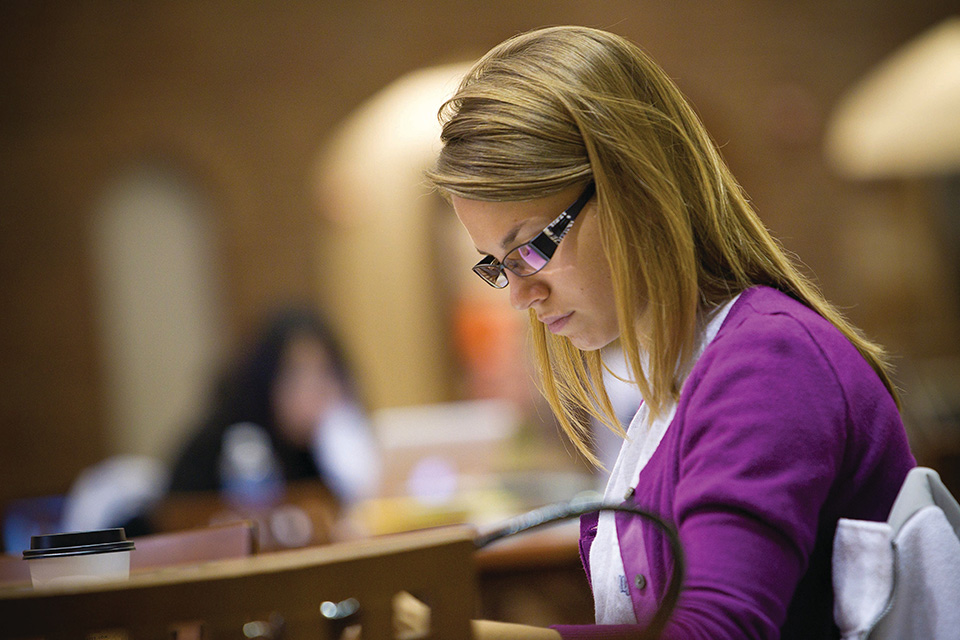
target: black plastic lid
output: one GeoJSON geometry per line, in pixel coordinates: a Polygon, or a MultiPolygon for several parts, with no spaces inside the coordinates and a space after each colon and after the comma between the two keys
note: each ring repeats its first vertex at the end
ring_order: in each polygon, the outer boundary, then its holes
{"type": "Polygon", "coordinates": [[[31,536],[31,549],[23,551],[23,558],[26,559],[97,554],[132,550],[135,546],[133,541],[127,540],[124,528],[115,528],[100,530],[31,536]]]}

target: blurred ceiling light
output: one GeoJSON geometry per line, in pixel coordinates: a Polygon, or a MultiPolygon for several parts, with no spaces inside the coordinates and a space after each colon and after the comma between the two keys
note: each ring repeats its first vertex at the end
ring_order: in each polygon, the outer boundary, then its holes
{"type": "Polygon", "coordinates": [[[877,67],[842,98],[828,124],[825,143],[827,158],[838,171],[849,177],[867,179],[946,174],[960,172],[960,18],[954,17],[938,25],[903,47],[877,67]]]}

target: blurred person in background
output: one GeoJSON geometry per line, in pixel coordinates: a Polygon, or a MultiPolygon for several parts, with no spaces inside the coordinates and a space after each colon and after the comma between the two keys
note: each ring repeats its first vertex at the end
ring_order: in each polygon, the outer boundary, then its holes
{"type": "MultiPolygon", "coordinates": [[[[217,382],[207,417],[184,445],[171,467],[158,458],[140,455],[115,455],[81,471],[61,503],[54,528],[63,532],[124,527],[128,536],[139,536],[173,528],[205,526],[213,521],[240,519],[264,520],[260,541],[266,548],[304,545],[329,540],[340,510],[374,494],[379,488],[381,470],[378,447],[341,346],[326,321],[316,311],[302,306],[282,309],[267,322],[252,345],[217,382]],[[184,504],[176,498],[201,493],[210,498],[205,509],[184,514],[184,504]]],[[[15,547],[29,543],[31,532],[8,518],[4,523],[4,538],[15,547]]]]}
{"type": "MultiPolygon", "coordinates": [[[[607,512],[582,517],[580,549],[594,597],[597,624],[543,628],[477,620],[476,638],[834,638],[831,547],[839,518],[884,521],[913,460],[899,412],[899,402],[884,352],[841,316],[766,230],[689,104],[669,77],[636,46],[608,32],[578,27],[557,27],[521,34],[495,47],[467,73],[456,93],[441,109],[443,147],[430,179],[448,197],[482,258],[473,270],[491,286],[506,289],[514,308],[528,312],[543,391],[568,436],[586,457],[595,459],[581,415],[592,414],[625,437],[605,490],[604,500],[657,513],[677,527],[686,560],[686,579],[669,619],[658,617],[674,562],[665,534],[645,520],[607,512]],[[624,434],[603,381],[602,349],[615,343],[622,349],[629,378],[644,400],[624,434]]],[[[396,625],[404,632],[424,631],[424,605],[404,596],[396,605],[396,625]]]]}
{"type": "Polygon", "coordinates": [[[348,505],[372,494],[379,484],[380,466],[376,443],[341,346],[326,321],[310,308],[300,307],[281,310],[268,323],[248,354],[226,376],[218,389],[209,416],[184,447],[173,466],[169,488],[171,493],[247,491],[245,498],[255,500],[270,497],[251,495],[256,490],[269,493],[302,480],[319,480],[341,504],[348,505]],[[245,481],[257,486],[233,486],[245,481]]]}

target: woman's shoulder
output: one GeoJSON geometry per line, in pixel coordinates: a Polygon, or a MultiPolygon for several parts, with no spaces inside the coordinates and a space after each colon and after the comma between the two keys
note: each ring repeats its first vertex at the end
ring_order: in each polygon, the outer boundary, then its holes
{"type": "Polygon", "coordinates": [[[816,333],[829,332],[840,332],[833,325],[808,306],[782,291],[766,286],[755,286],[742,292],[731,309],[720,331],[721,336],[738,330],[743,332],[745,323],[749,329],[756,330],[761,325],[773,326],[782,331],[791,328],[798,331],[802,329],[816,333]]]}
{"type": "Polygon", "coordinates": [[[171,492],[194,491],[213,491],[219,488],[218,466],[222,443],[223,425],[215,421],[210,421],[203,424],[189,436],[178,453],[172,467],[170,486],[171,492]]]}
{"type": "Polygon", "coordinates": [[[852,366],[858,369],[862,366],[870,368],[857,349],[836,326],[803,303],[780,291],[766,286],[757,286],[744,291],[736,301],[711,345],[713,351],[732,352],[751,357],[780,357],[792,355],[804,360],[808,358],[818,359],[832,367],[846,369],[852,366]]]}
{"type": "Polygon", "coordinates": [[[802,398],[821,405],[830,404],[838,408],[867,399],[872,403],[888,404],[896,411],[892,399],[876,372],[857,349],[836,326],[805,305],[784,293],[768,287],[754,287],[742,293],[730,311],[719,331],[691,372],[689,389],[735,390],[742,394],[749,393],[768,398],[777,393],[784,397],[777,401],[780,407],[792,406],[802,398]]]}

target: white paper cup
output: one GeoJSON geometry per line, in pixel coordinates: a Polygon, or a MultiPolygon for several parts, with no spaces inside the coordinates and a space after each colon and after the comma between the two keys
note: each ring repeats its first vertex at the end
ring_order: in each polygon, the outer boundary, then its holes
{"type": "Polygon", "coordinates": [[[96,583],[128,579],[130,568],[130,552],[134,547],[134,543],[126,539],[124,529],[119,528],[105,530],[32,536],[30,549],[23,552],[24,559],[29,562],[32,583],[35,590],[63,586],[96,583]]]}

